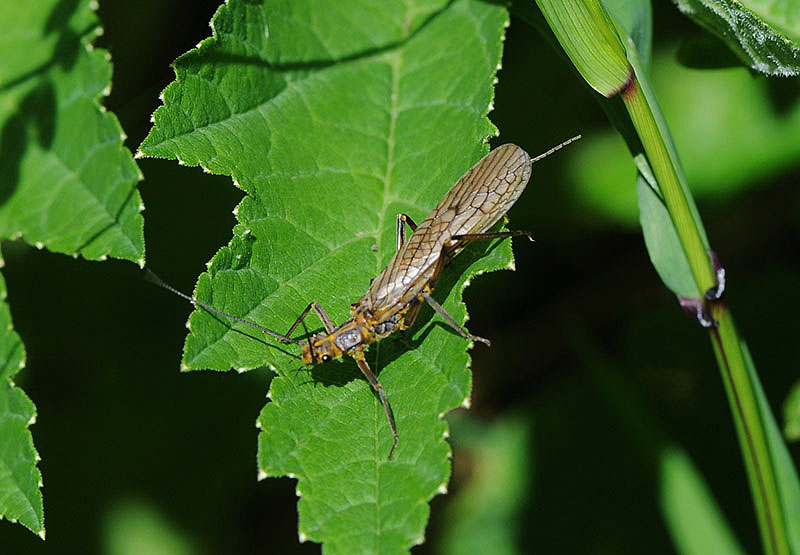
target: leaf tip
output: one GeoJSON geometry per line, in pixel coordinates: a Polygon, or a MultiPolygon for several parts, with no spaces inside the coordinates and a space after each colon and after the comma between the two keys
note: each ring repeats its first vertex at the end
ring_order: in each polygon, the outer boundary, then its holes
{"type": "Polygon", "coordinates": [[[257,475],[257,481],[262,481],[268,478],[268,474],[263,470],[259,468],[257,475]]]}
{"type": "Polygon", "coordinates": [[[465,397],[461,404],[461,407],[468,409],[471,407],[471,399],[468,395],[467,397],[465,397]]]}
{"type": "Polygon", "coordinates": [[[448,488],[446,483],[443,483],[438,486],[437,491],[438,494],[445,495],[448,493],[448,488]]]}
{"type": "Polygon", "coordinates": [[[301,543],[305,543],[308,539],[308,537],[304,532],[300,531],[298,533],[298,541],[301,543]]]}

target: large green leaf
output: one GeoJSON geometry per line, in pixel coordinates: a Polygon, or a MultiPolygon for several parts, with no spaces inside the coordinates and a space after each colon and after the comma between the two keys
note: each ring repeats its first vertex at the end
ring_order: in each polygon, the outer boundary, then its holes
{"type": "Polygon", "coordinates": [[[44,522],[42,498],[39,489],[41,485],[41,475],[36,465],[38,456],[28,427],[35,421],[36,414],[34,405],[21,389],[13,384],[12,378],[25,364],[25,350],[19,335],[14,331],[9,308],[5,301],[7,292],[4,278],[0,275],[0,359],[0,516],[18,522],[44,537],[44,522]]]}
{"type": "Polygon", "coordinates": [[[791,0],[673,0],[680,10],[701,25],[722,39],[745,64],[753,69],[770,75],[785,76],[797,76],[800,71],[800,1],[791,0]]]}
{"type": "MultiPolygon", "coordinates": [[[[17,2],[0,2],[0,15],[5,27],[0,42],[0,239],[21,239],[37,247],[90,259],[125,258],[144,264],[142,202],[135,187],[140,175],[130,153],[122,146],[124,135],[115,117],[104,110],[98,101],[110,90],[111,67],[107,52],[93,48],[92,42],[100,30],[89,1],[69,2],[50,0],[29,4],[17,2]]],[[[24,348],[12,325],[2,283],[2,328],[5,334],[0,345],[3,365],[0,377],[0,516],[19,521],[36,533],[44,535],[40,475],[35,465],[37,457],[28,427],[35,420],[35,405],[12,383],[13,375],[24,365],[24,348]]]]}
{"type": "MultiPolygon", "coordinates": [[[[283,332],[312,299],[321,303],[337,324],[349,316],[349,305],[358,299],[395,251],[395,216],[403,211],[419,222],[466,169],[487,152],[486,139],[496,131],[487,118],[507,14],[501,6],[481,2],[461,0],[454,2],[381,2],[378,7],[356,1],[323,4],[310,2],[228,2],[213,18],[214,36],[175,62],[177,81],[164,90],[164,105],[154,113],[155,126],[140,148],[143,155],[173,158],[233,177],[246,196],[236,210],[238,221],[231,243],[219,251],[199,279],[195,295],[217,307],[283,332]]],[[[368,358],[386,390],[397,420],[400,442],[393,461],[386,460],[392,439],[381,405],[351,359],[298,372],[297,347],[280,345],[247,327],[201,311],[193,312],[183,360],[186,368],[244,369],[267,365],[277,372],[260,418],[259,464],[262,476],[290,476],[298,479],[300,538],[323,542],[328,552],[400,552],[423,540],[429,499],[445,489],[450,470],[443,413],[469,400],[468,344],[425,308],[413,330],[369,347],[368,358]]],[[[507,244],[477,245],[457,257],[441,279],[435,295],[457,321],[466,319],[461,293],[468,275],[509,266],[511,254],[507,244]]],[[[319,322],[309,317],[309,327],[319,329],[319,322]]]]}
{"type": "Polygon", "coordinates": [[[35,8],[19,2],[3,2],[0,11],[5,27],[0,46],[0,237],[22,238],[27,242],[52,251],[80,255],[89,259],[124,258],[143,263],[142,203],[135,186],[140,177],[138,169],[122,142],[124,136],[116,118],[101,108],[99,101],[110,89],[111,68],[107,51],[92,48],[91,42],[100,30],[96,18],[87,1],[72,4],[51,0],[36,3],[35,8]]]}

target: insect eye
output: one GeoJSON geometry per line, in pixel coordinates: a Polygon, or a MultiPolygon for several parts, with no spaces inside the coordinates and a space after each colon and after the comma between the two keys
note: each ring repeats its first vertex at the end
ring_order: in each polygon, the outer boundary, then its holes
{"type": "Polygon", "coordinates": [[[326,354],[323,354],[321,358],[322,361],[325,362],[329,361],[331,359],[330,355],[326,354]]]}

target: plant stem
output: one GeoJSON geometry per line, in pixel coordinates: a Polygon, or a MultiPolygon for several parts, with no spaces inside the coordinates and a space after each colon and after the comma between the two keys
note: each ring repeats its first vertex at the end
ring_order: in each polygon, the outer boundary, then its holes
{"type": "Polygon", "coordinates": [[[780,517],[782,511],[779,491],[766,432],[767,424],[762,421],[756,394],[756,385],[752,382],[746,357],[737,333],[731,313],[724,301],[712,306],[712,315],[719,324],[717,328],[710,328],[712,343],[729,401],[749,479],[750,487],[754,500],[765,553],[787,555],[791,552],[788,542],[785,519],[780,517]]]}
{"type": "Polygon", "coordinates": [[[715,275],[698,228],[692,215],[687,199],[659,128],[645,96],[634,76],[622,93],[623,100],[643,145],[666,206],[685,252],[692,272],[701,294],[716,284],[715,275]]]}
{"type": "MultiPolygon", "coordinates": [[[[709,329],[733,416],[754,499],[765,552],[771,554],[789,554],[789,549],[783,519],[778,517],[781,511],[779,493],[768,446],[765,423],[761,421],[754,385],[750,378],[744,353],[730,312],[724,302],[718,302],[712,306],[712,314],[719,327],[709,329]]],[[[622,97],[644,149],[659,186],[660,191],[688,260],[694,278],[701,293],[716,285],[716,278],[695,220],[692,215],[687,198],[652,111],[634,75],[629,86],[622,91],[622,97]]]]}

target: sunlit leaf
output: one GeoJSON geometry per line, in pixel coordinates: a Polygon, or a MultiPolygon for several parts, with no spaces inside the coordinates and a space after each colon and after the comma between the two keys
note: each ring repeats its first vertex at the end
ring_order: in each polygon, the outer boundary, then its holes
{"type": "MultiPolygon", "coordinates": [[[[283,333],[312,299],[320,302],[339,324],[395,251],[395,218],[402,211],[419,223],[458,177],[489,150],[484,141],[495,132],[487,117],[508,13],[498,5],[463,0],[412,5],[388,1],[373,9],[356,1],[330,4],[230,1],[213,19],[214,36],[175,62],[177,80],[164,91],[164,105],[154,114],[156,125],[139,149],[146,155],[168,157],[230,175],[247,194],[235,212],[239,221],[230,244],[219,251],[197,283],[196,296],[222,309],[283,333]]],[[[267,364],[277,372],[260,418],[259,465],[264,476],[286,475],[298,478],[299,537],[325,543],[328,552],[399,552],[423,541],[429,500],[446,486],[450,469],[444,412],[468,401],[470,389],[466,343],[426,308],[412,330],[369,347],[368,360],[385,388],[396,417],[401,441],[393,461],[386,460],[393,440],[379,401],[350,359],[298,372],[297,346],[279,344],[249,328],[197,310],[191,317],[183,364],[188,368],[245,369],[267,364]]],[[[458,322],[466,318],[460,294],[469,275],[510,265],[509,244],[477,245],[460,255],[445,272],[434,293],[458,322]]],[[[321,327],[313,315],[307,321],[313,330],[321,327]]]]}
{"type": "MultiPolygon", "coordinates": [[[[0,238],[21,239],[40,248],[92,259],[123,258],[143,263],[144,253],[142,203],[135,187],[140,175],[130,153],[122,145],[124,137],[116,118],[102,108],[98,101],[110,90],[111,67],[108,53],[91,46],[100,29],[89,1],[63,2],[50,0],[29,4],[13,2],[0,3],[0,18],[5,23],[0,43],[0,238]]],[[[20,522],[43,537],[44,528],[38,459],[28,427],[36,416],[34,404],[11,380],[24,363],[24,350],[20,339],[13,330],[7,305],[2,305],[4,337],[2,341],[3,367],[0,383],[0,516],[20,522]]],[[[5,283],[1,295],[5,299],[5,283]]]]}

